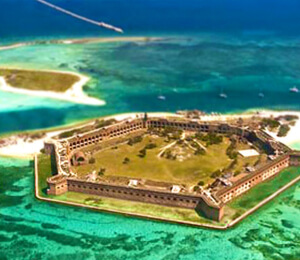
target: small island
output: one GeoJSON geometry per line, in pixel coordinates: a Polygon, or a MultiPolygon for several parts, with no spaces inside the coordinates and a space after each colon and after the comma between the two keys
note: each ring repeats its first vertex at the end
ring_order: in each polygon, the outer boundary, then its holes
{"type": "Polygon", "coordinates": [[[30,70],[6,68],[0,68],[0,90],[8,92],[55,99],[89,105],[104,105],[105,102],[96,98],[87,96],[83,91],[83,86],[89,81],[88,77],[73,72],[69,72],[36,70],[30,70]]]}
{"type": "Polygon", "coordinates": [[[226,229],[237,223],[299,180],[300,176],[300,152],[293,150],[273,137],[274,133],[282,135],[281,125],[294,124],[298,117],[280,116],[276,118],[256,115],[234,116],[208,116],[199,111],[180,111],[176,114],[152,113],[140,113],[94,120],[88,124],[63,131],[44,140],[44,147],[41,153],[35,156],[36,195],[38,199],[59,203],[153,219],[218,229],[226,229]]]}

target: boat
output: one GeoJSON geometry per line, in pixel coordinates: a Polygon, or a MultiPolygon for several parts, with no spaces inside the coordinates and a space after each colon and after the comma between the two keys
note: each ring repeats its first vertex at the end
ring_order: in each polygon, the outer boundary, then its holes
{"type": "Polygon", "coordinates": [[[160,95],[159,94],[158,99],[162,100],[166,100],[166,97],[162,95],[160,95]]]}
{"type": "Polygon", "coordinates": [[[227,99],[227,94],[223,93],[220,93],[219,96],[220,98],[227,99]]]}
{"type": "Polygon", "coordinates": [[[289,92],[298,93],[299,91],[299,89],[295,86],[289,89],[291,91],[289,92]]]}
{"type": "Polygon", "coordinates": [[[227,99],[227,94],[224,93],[223,89],[222,87],[219,95],[220,98],[227,99]]]}

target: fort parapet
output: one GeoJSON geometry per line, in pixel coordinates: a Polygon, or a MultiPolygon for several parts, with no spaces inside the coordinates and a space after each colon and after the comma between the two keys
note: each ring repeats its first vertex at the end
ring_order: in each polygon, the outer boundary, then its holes
{"type": "Polygon", "coordinates": [[[71,137],[57,140],[53,139],[45,143],[45,151],[50,154],[57,164],[57,175],[47,179],[49,188],[47,194],[58,195],[65,193],[63,192],[71,191],[97,195],[106,197],[143,202],[175,207],[194,209],[206,217],[219,222],[222,218],[224,213],[224,205],[236,197],[242,194],[258,184],[274,176],[287,167],[296,165],[300,165],[300,153],[292,150],[288,147],[278,142],[269,135],[263,131],[258,129],[251,129],[235,125],[231,125],[226,123],[212,123],[195,120],[179,118],[149,118],[145,117],[129,120],[125,120],[112,125],[93,130],[85,133],[81,133],[71,137]],[[266,163],[251,173],[243,174],[243,177],[235,182],[228,185],[221,185],[218,189],[204,190],[196,192],[181,191],[174,193],[169,188],[162,190],[146,187],[140,185],[133,187],[129,185],[130,179],[122,185],[103,181],[88,181],[77,178],[70,168],[70,159],[69,154],[85,147],[101,143],[111,142],[129,134],[145,132],[151,128],[164,128],[166,127],[174,127],[185,131],[227,134],[232,134],[244,137],[252,142],[256,142],[270,153],[274,154],[275,159],[266,163]]]}

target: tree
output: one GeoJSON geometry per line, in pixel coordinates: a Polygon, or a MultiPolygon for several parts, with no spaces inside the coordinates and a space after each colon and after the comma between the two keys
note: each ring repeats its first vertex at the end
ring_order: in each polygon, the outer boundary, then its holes
{"type": "Polygon", "coordinates": [[[281,125],[280,124],[277,120],[275,120],[272,118],[265,118],[261,121],[263,122],[261,123],[263,127],[270,127],[268,128],[272,129],[276,128],[281,125]]]}
{"type": "Polygon", "coordinates": [[[240,174],[241,172],[242,171],[238,170],[234,172],[234,176],[236,176],[240,174]]]}
{"type": "Polygon", "coordinates": [[[166,156],[166,159],[175,160],[176,160],[176,158],[177,156],[172,154],[172,153],[169,149],[168,151],[163,154],[166,156]]]}
{"type": "Polygon", "coordinates": [[[284,124],[285,125],[281,125],[279,128],[279,130],[277,134],[278,137],[283,137],[287,135],[290,129],[290,128],[289,126],[284,124]]]}
{"type": "Polygon", "coordinates": [[[221,176],[222,172],[219,170],[216,171],[211,174],[211,178],[216,178],[220,176],[221,176]]]}
{"type": "Polygon", "coordinates": [[[199,190],[199,185],[198,187],[197,185],[193,187],[193,191],[196,192],[199,190]]]}
{"type": "Polygon", "coordinates": [[[157,147],[158,146],[154,143],[148,143],[145,147],[145,149],[153,149],[157,147]]]}
{"type": "Polygon", "coordinates": [[[204,155],[206,153],[204,149],[199,147],[198,147],[196,151],[195,150],[194,155],[204,155]]]}
{"type": "Polygon", "coordinates": [[[123,161],[123,164],[128,164],[130,161],[131,160],[127,157],[125,157],[123,161]]]}
{"type": "Polygon", "coordinates": [[[134,137],[129,139],[127,144],[131,146],[142,141],[143,139],[143,137],[141,136],[136,136],[134,137]]]}
{"type": "Polygon", "coordinates": [[[146,155],[146,150],[144,147],[143,149],[139,151],[139,155],[137,155],[141,158],[144,158],[146,155]]]}
{"type": "Polygon", "coordinates": [[[94,164],[96,160],[94,159],[96,158],[92,157],[89,159],[89,164],[94,164]]]}
{"type": "Polygon", "coordinates": [[[99,176],[105,175],[104,174],[106,170],[105,168],[100,168],[99,172],[98,173],[99,176]]]}
{"type": "Polygon", "coordinates": [[[204,186],[205,182],[204,184],[204,181],[199,181],[198,184],[200,186],[204,186]]]}

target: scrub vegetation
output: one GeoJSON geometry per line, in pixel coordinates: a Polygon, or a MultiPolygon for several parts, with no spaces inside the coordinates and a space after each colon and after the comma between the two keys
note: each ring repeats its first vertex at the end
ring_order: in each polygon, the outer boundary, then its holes
{"type": "Polygon", "coordinates": [[[13,87],[25,89],[39,91],[37,90],[60,92],[64,92],[70,88],[75,82],[79,81],[79,77],[75,75],[66,73],[60,73],[45,71],[26,70],[14,69],[6,69],[0,68],[0,76],[3,76],[8,84],[13,87]]]}

